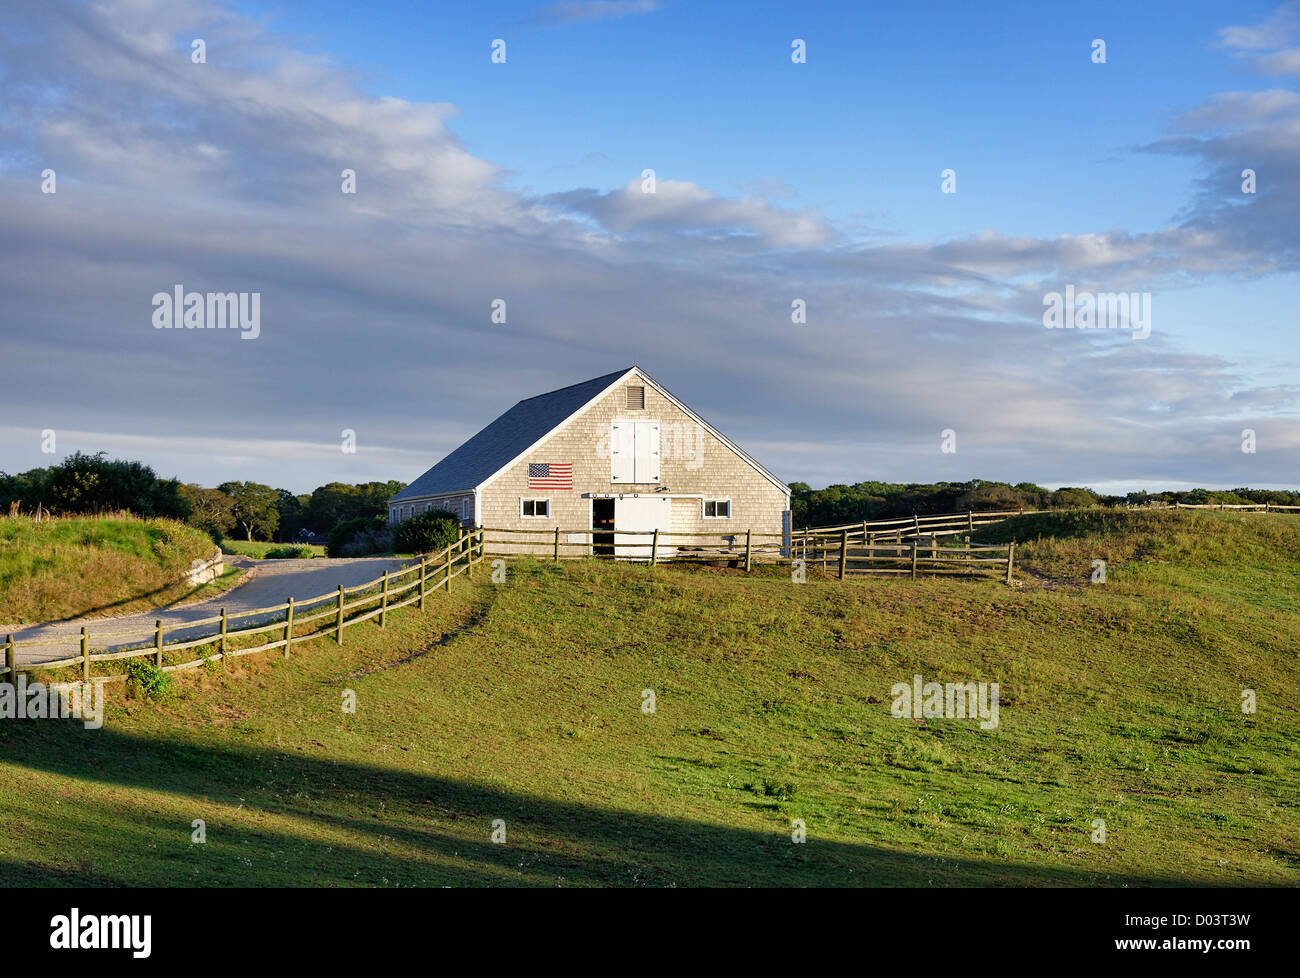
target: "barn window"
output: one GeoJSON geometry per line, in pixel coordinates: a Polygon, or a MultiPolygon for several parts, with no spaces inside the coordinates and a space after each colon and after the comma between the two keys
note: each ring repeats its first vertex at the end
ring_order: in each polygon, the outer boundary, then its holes
{"type": "Polygon", "coordinates": [[[521,507],[520,514],[523,517],[542,518],[549,518],[550,514],[550,499],[521,499],[521,507]]]}
{"type": "Polygon", "coordinates": [[[645,388],[642,386],[630,386],[626,388],[626,405],[627,409],[636,410],[642,410],[645,406],[645,388]]]}
{"type": "Polygon", "coordinates": [[[470,502],[469,497],[463,497],[461,503],[461,521],[468,521],[469,517],[469,504],[470,502]]]}
{"type": "Polygon", "coordinates": [[[730,500],[706,500],[703,501],[703,514],[704,518],[711,518],[728,519],[731,517],[730,500]]]}
{"type": "Polygon", "coordinates": [[[611,483],[631,483],[656,484],[660,482],[660,423],[656,421],[633,421],[625,420],[612,421],[610,439],[611,483]]]}

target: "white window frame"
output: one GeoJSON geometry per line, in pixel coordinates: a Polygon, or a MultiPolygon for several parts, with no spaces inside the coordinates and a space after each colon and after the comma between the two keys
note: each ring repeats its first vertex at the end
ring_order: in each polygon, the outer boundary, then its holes
{"type": "MultiPolygon", "coordinates": [[[[461,520],[464,522],[469,520],[469,504],[470,500],[468,496],[461,499],[461,520]]],[[[549,504],[548,506],[548,512],[549,510],[549,504]]]]}
{"type": "Polygon", "coordinates": [[[520,497],[519,506],[519,515],[521,519],[551,519],[551,501],[550,497],[520,497]],[[535,504],[541,502],[546,503],[546,514],[543,516],[538,516],[535,512],[532,514],[524,514],[524,506],[525,502],[531,502],[535,504]]]}
{"type": "Polygon", "coordinates": [[[731,519],[732,515],[732,503],[730,498],[723,498],[707,499],[701,498],[701,519],[731,519]],[[715,504],[715,514],[717,503],[725,503],[727,508],[727,516],[707,515],[707,503],[711,502],[715,504]]]}

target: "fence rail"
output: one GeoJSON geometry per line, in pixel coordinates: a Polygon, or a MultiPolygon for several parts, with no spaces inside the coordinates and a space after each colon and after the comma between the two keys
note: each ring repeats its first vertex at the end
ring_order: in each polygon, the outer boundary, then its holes
{"type": "Polygon", "coordinates": [[[789,563],[801,559],[806,567],[819,562],[822,569],[840,579],[856,575],[926,574],[1004,575],[1010,583],[1015,545],[972,545],[967,537],[962,546],[941,546],[941,538],[1002,520],[1015,513],[964,514],[950,516],[884,521],[833,528],[813,528],[786,533],[757,532],[752,530],[726,532],[604,529],[567,531],[560,527],[546,529],[483,528],[485,552],[490,556],[505,558],[535,557],[555,561],[601,557],[642,563],[729,562],[750,571],[755,563],[789,563]]]}
{"type": "Polygon", "coordinates": [[[1172,508],[1181,509],[1202,509],[1265,512],[1300,512],[1300,505],[1285,505],[1269,503],[1257,504],[1188,504],[1176,502],[1172,508]]]}
{"type": "MultiPolygon", "coordinates": [[[[490,557],[548,556],[554,561],[600,556],[650,563],[727,561],[750,571],[756,563],[819,563],[841,580],[849,576],[943,574],[1012,576],[1015,544],[942,546],[940,539],[1018,514],[1012,511],[903,518],[773,533],[749,529],[724,532],[640,530],[469,528],[444,550],[368,582],[302,599],[289,598],[282,604],[166,625],[159,618],[152,628],[93,633],[84,625],[77,636],[15,641],[12,634],[5,636],[3,675],[80,666],[83,681],[91,681],[93,664],[148,657],[165,672],[193,669],[209,663],[279,648],[289,657],[294,646],[330,635],[341,645],[345,629],[375,619],[384,628],[388,612],[417,603],[422,610],[429,593],[451,588],[451,582],[490,557]],[[76,656],[18,664],[18,650],[69,644],[70,639],[80,644],[76,656]],[[217,651],[188,661],[164,664],[175,652],[215,645],[217,651]],[[127,639],[139,640],[140,646],[95,652],[94,644],[127,639]],[[247,648],[232,648],[237,639],[270,635],[271,639],[247,648]],[[191,634],[200,627],[210,630],[194,637],[166,640],[169,632],[191,634]],[[303,635],[294,631],[319,622],[321,626],[303,635]],[[269,615],[270,621],[247,621],[269,615]]],[[[125,677],[116,674],[94,678],[111,682],[125,677]]]]}
{"type": "MultiPolygon", "coordinates": [[[[80,628],[78,655],[58,659],[18,664],[17,650],[68,644],[69,637],[15,642],[12,633],[4,641],[4,666],[0,674],[13,678],[17,673],[81,666],[82,681],[92,681],[92,664],[147,657],[164,672],[189,670],[211,662],[282,648],[287,659],[295,646],[330,635],[342,646],[345,629],[378,617],[380,628],[385,626],[388,612],[417,603],[422,611],[427,597],[439,589],[450,591],[452,581],[463,574],[472,577],[474,567],[484,560],[482,529],[466,529],[453,544],[395,572],[385,571],[382,576],[369,582],[304,599],[289,598],[283,604],[228,614],[223,608],[219,616],[165,626],[159,618],[153,628],[91,634],[87,625],[80,628]],[[114,651],[93,652],[91,642],[100,640],[134,638],[150,644],[114,651]],[[215,645],[218,651],[186,662],[163,665],[168,653],[215,645]],[[249,648],[232,649],[231,640],[277,632],[277,637],[249,648]],[[167,632],[187,632],[210,625],[220,626],[198,637],[165,642],[167,632]],[[267,614],[275,616],[270,622],[252,622],[246,627],[231,628],[231,623],[267,614]],[[295,629],[325,619],[331,623],[306,634],[295,634],[295,629]],[[360,595],[349,602],[350,594],[360,595]]],[[[93,677],[98,681],[113,681],[125,678],[122,674],[93,677]]]]}

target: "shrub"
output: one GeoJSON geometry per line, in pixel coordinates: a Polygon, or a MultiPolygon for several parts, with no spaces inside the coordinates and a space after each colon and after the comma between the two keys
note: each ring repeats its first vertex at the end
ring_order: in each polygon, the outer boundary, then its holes
{"type": "Polygon", "coordinates": [[[393,532],[394,549],[403,553],[428,553],[440,551],[456,541],[460,534],[460,522],[456,516],[446,511],[432,511],[417,515],[398,525],[393,532]]]}
{"type": "Polygon", "coordinates": [[[126,660],[128,682],[144,695],[155,700],[168,700],[174,693],[172,677],[146,658],[134,658],[126,660]]]}
{"type": "Polygon", "coordinates": [[[302,559],[314,557],[314,552],[310,546],[291,545],[270,548],[263,555],[264,559],[302,559]]]}
{"type": "Polygon", "coordinates": [[[18,502],[23,509],[30,511],[39,505],[57,515],[71,515],[128,511],[137,516],[185,519],[191,514],[191,507],[182,494],[178,479],[159,479],[152,468],[140,462],[108,459],[105,453],[87,454],[76,452],[61,463],[47,469],[37,469],[15,476],[0,475],[0,504],[7,510],[11,502],[18,502]]]}
{"type": "Polygon", "coordinates": [[[382,516],[365,516],[339,522],[327,534],[326,552],[331,557],[356,557],[392,551],[392,533],[388,528],[386,518],[382,516]]]}

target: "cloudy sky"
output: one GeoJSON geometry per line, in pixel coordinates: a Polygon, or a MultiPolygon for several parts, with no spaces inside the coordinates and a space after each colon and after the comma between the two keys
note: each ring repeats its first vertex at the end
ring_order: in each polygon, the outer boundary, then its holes
{"type": "Polygon", "coordinates": [[[1300,2],[907,4],[657,1],[423,3],[4,0],[0,5],[0,470],[25,471],[79,449],[141,459],[186,481],[256,480],[303,492],[330,480],[411,479],[519,399],[637,363],[788,481],[995,479],[1110,488],[1296,486],[1300,477],[1300,2]],[[1043,328],[1044,296],[1067,289],[1151,294],[1150,332],[1043,328]],[[154,294],[187,291],[260,293],[260,333],[153,328],[154,294]],[[343,429],[356,431],[356,454],[340,451],[343,429]],[[1255,431],[1257,451],[1242,452],[1242,430],[1255,431]],[[343,193],[343,170],[356,172],[356,194],[343,193]],[[492,322],[493,301],[505,301],[506,323],[492,322]],[[791,322],[795,299],[806,304],[806,323],[791,322]],[[943,430],[955,432],[956,452],[941,451],[943,430]]]}

